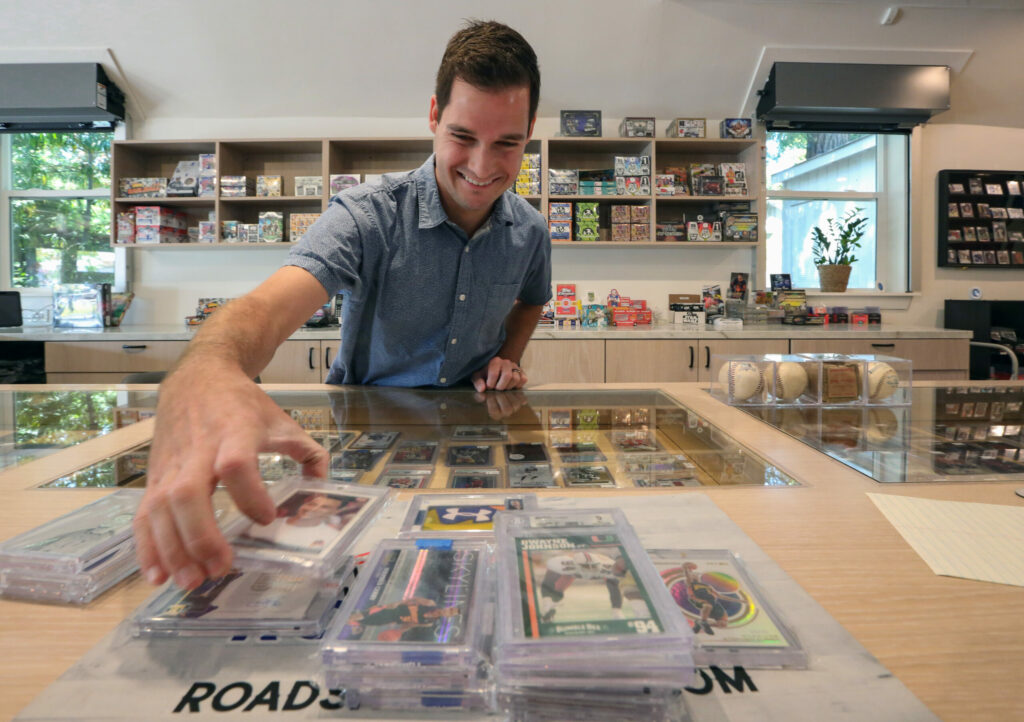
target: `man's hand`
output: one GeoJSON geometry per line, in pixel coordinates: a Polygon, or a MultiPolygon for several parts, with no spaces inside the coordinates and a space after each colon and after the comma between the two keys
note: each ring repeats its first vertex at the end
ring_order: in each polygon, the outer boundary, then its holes
{"type": "Polygon", "coordinates": [[[510,417],[527,404],[527,399],[523,390],[511,389],[506,393],[486,392],[482,393],[478,392],[474,394],[474,398],[477,402],[486,404],[488,413],[491,419],[495,421],[510,417]]]}
{"type": "Polygon", "coordinates": [[[167,377],[160,390],[154,438],[150,454],[147,488],[134,522],[138,558],[143,575],[151,584],[160,584],[171,576],[182,589],[193,589],[208,577],[220,577],[231,568],[232,549],[218,529],[210,497],[218,481],[224,484],[241,511],[259,523],[271,523],[276,512],[259,473],[257,454],[261,452],[284,453],[303,465],[303,474],[325,477],[329,454],[236,366],[188,361],[167,377]]]}
{"type": "Polygon", "coordinates": [[[477,392],[482,393],[488,389],[501,390],[516,389],[524,387],[528,380],[526,375],[517,363],[499,356],[494,356],[485,367],[473,373],[471,379],[473,385],[477,392]]]}

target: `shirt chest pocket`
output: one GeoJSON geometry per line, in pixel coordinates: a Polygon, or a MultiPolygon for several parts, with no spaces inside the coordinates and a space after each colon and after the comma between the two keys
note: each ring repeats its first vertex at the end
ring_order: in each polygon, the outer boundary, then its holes
{"type": "Polygon", "coordinates": [[[494,284],[488,288],[483,320],[485,329],[499,329],[515,302],[519,289],[519,284],[513,283],[511,284],[494,284]]]}

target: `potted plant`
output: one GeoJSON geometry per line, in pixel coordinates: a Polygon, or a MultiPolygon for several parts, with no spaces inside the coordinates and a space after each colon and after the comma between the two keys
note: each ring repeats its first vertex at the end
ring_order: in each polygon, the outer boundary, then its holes
{"type": "Polygon", "coordinates": [[[848,211],[841,219],[827,218],[825,232],[817,225],[812,230],[814,259],[819,275],[821,292],[845,292],[848,283],[852,264],[857,260],[854,252],[859,248],[866,231],[867,218],[860,215],[862,208],[855,208],[848,211]]]}

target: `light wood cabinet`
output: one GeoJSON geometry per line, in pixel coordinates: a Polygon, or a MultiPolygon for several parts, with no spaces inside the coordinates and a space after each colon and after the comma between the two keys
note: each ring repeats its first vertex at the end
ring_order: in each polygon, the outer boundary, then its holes
{"type": "Polygon", "coordinates": [[[330,366],[337,354],[340,341],[312,340],[288,340],[279,347],[271,361],[260,374],[261,381],[265,383],[322,383],[326,381],[330,366]]]}
{"type": "Polygon", "coordinates": [[[521,365],[527,374],[529,386],[553,383],[602,383],[605,378],[605,341],[588,339],[572,340],[537,339],[529,343],[521,360],[521,365]]]}
{"type": "Polygon", "coordinates": [[[896,338],[874,339],[793,339],[791,343],[791,353],[882,354],[910,360],[913,365],[914,377],[922,379],[939,379],[964,380],[968,378],[969,364],[969,338],[896,338]]]}
{"type": "Polygon", "coordinates": [[[188,341],[144,341],[118,340],[114,341],[69,341],[49,342],[45,343],[45,367],[48,374],[87,373],[101,373],[122,376],[129,373],[149,371],[168,371],[187,348],[188,341]]]}
{"type": "Polygon", "coordinates": [[[606,340],[606,381],[614,383],[631,382],[690,382],[698,380],[699,353],[697,339],[643,339],[639,340],[606,340]]]}

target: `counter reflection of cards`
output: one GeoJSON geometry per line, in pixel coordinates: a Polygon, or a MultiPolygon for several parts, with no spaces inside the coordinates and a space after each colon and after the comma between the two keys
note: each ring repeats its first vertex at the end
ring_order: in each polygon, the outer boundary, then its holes
{"type": "Polygon", "coordinates": [[[553,445],[563,463],[585,463],[606,461],[606,456],[602,453],[594,442],[574,442],[570,443],[553,445]]]}
{"type": "Polygon", "coordinates": [[[341,538],[341,532],[359,516],[370,498],[315,490],[297,489],[277,506],[277,518],[268,525],[251,524],[234,542],[236,546],[251,547],[321,557],[332,551],[341,538]]]}
{"type": "Polygon", "coordinates": [[[510,443],[505,445],[506,456],[508,463],[545,462],[549,460],[547,452],[544,444],[539,442],[524,442],[520,443],[510,443]]]}

